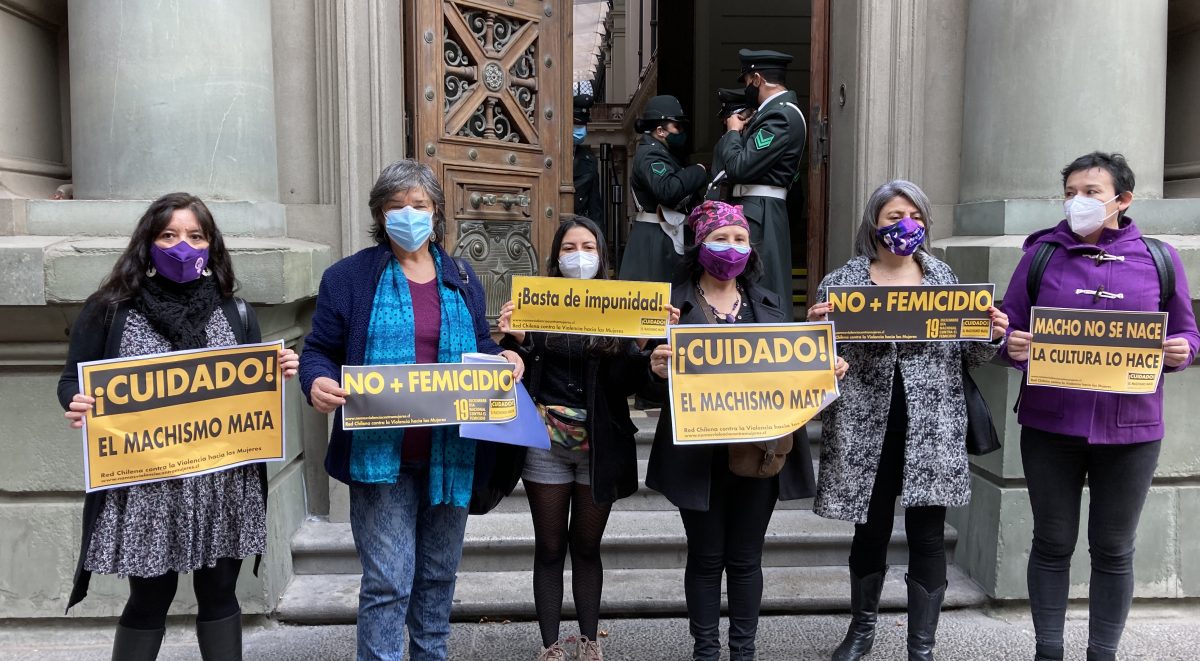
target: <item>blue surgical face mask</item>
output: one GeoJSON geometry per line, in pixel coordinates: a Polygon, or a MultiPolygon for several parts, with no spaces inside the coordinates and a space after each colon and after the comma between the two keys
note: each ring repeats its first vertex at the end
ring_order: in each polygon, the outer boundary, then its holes
{"type": "Polygon", "coordinates": [[[733,250],[740,254],[749,254],[751,251],[751,246],[747,244],[736,244],[721,242],[707,242],[704,244],[711,252],[725,252],[729,250],[733,250]]]}
{"type": "Polygon", "coordinates": [[[573,142],[575,145],[579,145],[583,144],[587,134],[586,126],[574,126],[573,131],[573,142]]]}
{"type": "Polygon", "coordinates": [[[389,211],[385,214],[386,230],[389,237],[406,252],[415,252],[425,244],[432,234],[433,225],[431,212],[414,209],[410,205],[402,208],[389,211]]]}

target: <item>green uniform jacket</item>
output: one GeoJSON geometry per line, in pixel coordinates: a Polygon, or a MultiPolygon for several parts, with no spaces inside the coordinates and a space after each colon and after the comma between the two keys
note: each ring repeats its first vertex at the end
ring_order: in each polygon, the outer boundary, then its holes
{"type": "MultiPolygon", "coordinates": [[[[729,184],[760,185],[789,188],[799,176],[807,131],[805,119],[796,104],[797,98],[793,92],[788,91],[777,96],[757,111],[741,132],[727,131],[719,140],[714,150],[714,162],[720,163],[729,184]]],[[[763,261],[764,273],[762,285],[779,296],[790,320],[792,293],[790,221],[788,216],[786,200],[758,196],[732,199],[734,203],[742,205],[751,229],[751,240],[763,261]]]]}
{"type": "MultiPolygon", "coordinates": [[[[664,144],[648,135],[643,135],[634,156],[630,185],[634,196],[641,208],[653,214],[659,205],[686,213],[686,204],[692,196],[703,191],[707,181],[707,173],[701,165],[683,166],[668,150],[664,144]]],[[[669,282],[674,280],[679,260],[670,240],[657,225],[634,221],[621,263],[619,278],[625,280],[669,282]]]]}

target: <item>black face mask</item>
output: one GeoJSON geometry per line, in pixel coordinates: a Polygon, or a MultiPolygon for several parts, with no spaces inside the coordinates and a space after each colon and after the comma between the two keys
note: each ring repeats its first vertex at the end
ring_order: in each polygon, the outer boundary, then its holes
{"type": "Polygon", "coordinates": [[[756,108],[759,104],[759,87],[754,86],[752,82],[746,86],[745,95],[750,108],[756,108]]]}

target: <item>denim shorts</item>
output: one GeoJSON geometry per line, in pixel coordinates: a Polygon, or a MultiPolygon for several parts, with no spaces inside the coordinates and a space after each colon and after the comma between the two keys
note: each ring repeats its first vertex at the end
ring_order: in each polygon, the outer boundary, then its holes
{"type": "Polygon", "coordinates": [[[568,450],[552,442],[550,450],[528,448],[522,478],[527,481],[542,484],[565,484],[576,483],[590,486],[590,453],[585,450],[568,450]]]}

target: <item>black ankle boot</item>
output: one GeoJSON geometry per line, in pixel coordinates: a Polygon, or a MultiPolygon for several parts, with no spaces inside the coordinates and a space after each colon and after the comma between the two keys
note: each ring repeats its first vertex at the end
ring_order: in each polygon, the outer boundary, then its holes
{"type": "Polygon", "coordinates": [[[196,624],[197,637],[202,661],[242,661],[242,640],[241,615],[240,611],[232,615],[219,620],[203,622],[198,620],[196,624]]]}
{"type": "Polygon", "coordinates": [[[843,640],[833,653],[831,661],[857,661],[872,650],[875,635],[880,597],[887,570],[887,566],[883,570],[860,578],[851,571],[851,609],[852,619],[847,632],[843,640]]]}
{"type": "Polygon", "coordinates": [[[1086,657],[1087,661],[1116,661],[1117,657],[1115,652],[1108,652],[1096,650],[1090,646],[1087,648],[1086,657]]]}
{"type": "Polygon", "coordinates": [[[947,584],[930,594],[919,583],[906,575],[905,580],[907,585],[908,601],[907,609],[908,615],[908,653],[909,661],[934,661],[933,651],[940,612],[947,586],[947,584]]]}
{"type": "Polygon", "coordinates": [[[157,657],[166,629],[146,630],[132,629],[118,624],[112,652],[112,661],[154,661],[157,657]]]}

